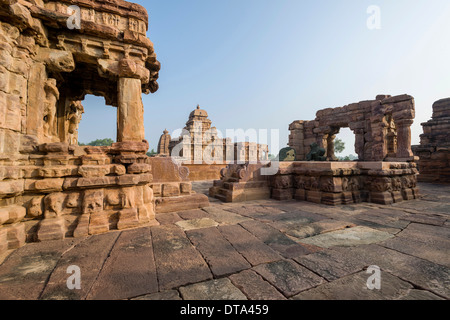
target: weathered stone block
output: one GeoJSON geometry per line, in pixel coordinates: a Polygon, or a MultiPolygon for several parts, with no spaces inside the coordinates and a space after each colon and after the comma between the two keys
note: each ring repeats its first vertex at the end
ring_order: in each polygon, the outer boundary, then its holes
{"type": "Polygon", "coordinates": [[[6,227],[7,233],[8,250],[20,248],[24,245],[25,245],[26,239],[25,225],[23,224],[17,224],[10,226],[6,227]]]}
{"type": "Polygon", "coordinates": [[[108,232],[110,230],[108,216],[105,212],[97,212],[90,215],[89,230],[89,234],[92,235],[100,234],[108,232]]]}
{"type": "Polygon", "coordinates": [[[22,206],[14,205],[12,206],[11,206],[0,208],[0,225],[5,224],[12,224],[18,222],[20,222],[26,215],[26,208],[22,206]]]}
{"type": "Polygon", "coordinates": [[[65,238],[66,229],[65,224],[64,218],[60,217],[59,218],[49,219],[45,219],[41,221],[37,235],[40,242],[41,241],[60,240],[65,238]]]}
{"type": "Polygon", "coordinates": [[[121,230],[136,227],[139,225],[138,212],[136,208],[128,208],[130,209],[126,209],[119,211],[118,216],[119,216],[119,220],[117,226],[118,230],[121,230]]]}
{"type": "Polygon", "coordinates": [[[172,183],[170,184],[163,184],[162,189],[162,196],[165,197],[179,196],[180,194],[180,185],[177,183],[172,183]]]}

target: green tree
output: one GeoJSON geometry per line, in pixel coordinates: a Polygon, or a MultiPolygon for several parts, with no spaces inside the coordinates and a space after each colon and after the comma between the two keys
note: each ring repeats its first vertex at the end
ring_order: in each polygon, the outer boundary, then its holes
{"type": "Polygon", "coordinates": [[[151,149],[151,151],[147,153],[147,157],[148,155],[149,157],[157,155],[157,152],[153,149],[151,149]]]}
{"type": "Polygon", "coordinates": [[[343,152],[345,149],[345,144],[341,139],[337,138],[336,140],[335,138],[335,153],[339,154],[343,152]]]}
{"type": "Polygon", "coordinates": [[[80,146],[111,146],[114,142],[115,141],[109,138],[104,138],[106,139],[98,139],[89,143],[90,144],[79,143],[80,146]]]}

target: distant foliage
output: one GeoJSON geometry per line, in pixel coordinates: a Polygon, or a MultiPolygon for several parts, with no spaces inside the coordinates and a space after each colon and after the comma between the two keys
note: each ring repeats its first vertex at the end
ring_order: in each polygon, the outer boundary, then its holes
{"type": "Polygon", "coordinates": [[[345,148],[345,144],[342,140],[337,138],[336,140],[335,138],[335,153],[339,154],[343,152],[344,152],[345,148]]]}
{"type": "Polygon", "coordinates": [[[151,151],[147,153],[147,156],[151,157],[152,156],[156,156],[157,154],[157,152],[153,149],[151,149],[151,151]]]}
{"type": "Polygon", "coordinates": [[[79,143],[79,146],[111,146],[114,142],[115,141],[109,138],[104,138],[106,139],[98,139],[89,143],[90,144],[79,143]]]}

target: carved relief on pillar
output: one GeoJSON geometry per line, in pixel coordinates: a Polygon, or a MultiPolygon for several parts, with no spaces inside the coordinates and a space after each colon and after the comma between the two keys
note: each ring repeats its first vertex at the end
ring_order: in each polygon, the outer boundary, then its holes
{"type": "Polygon", "coordinates": [[[67,143],[69,143],[69,145],[78,145],[78,132],[79,124],[82,119],[82,114],[84,114],[84,108],[81,103],[81,101],[72,101],[69,105],[69,109],[68,114],[66,120],[68,124],[67,126],[68,128],[68,139],[67,143]]]}
{"type": "Polygon", "coordinates": [[[49,219],[58,217],[62,216],[63,212],[65,199],[66,199],[66,195],[63,193],[53,193],[49,195],[47,195],[44,199],[44,203],[45,209],[44,214],[46,219],[49,219]]]}
{"type": "Polygon", "coordinates": [[[45,83],[44,90],[45,88],[45,96],[43,120],[44,122],[43,126],[44,132],[44,136],[49,140],[51,140],[57,136],[57,103],[59,99],[59,91],[56,85],[56,79],[49,78],[45,83]]]}

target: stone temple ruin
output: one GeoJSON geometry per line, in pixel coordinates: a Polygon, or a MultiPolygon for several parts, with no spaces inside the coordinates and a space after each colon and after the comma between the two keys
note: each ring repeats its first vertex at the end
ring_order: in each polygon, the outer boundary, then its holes
{"type": "Polygon", "coordinates": [[[209,118],[208,112],[198,107],[191,112],[182,133],[179,137],[172,138],[165,132],[160,139],[160,146],[166,145],[167,138],[171,140],[166,151],[159,147],[159,151],[161,155],[169,155],[176,159],[189,169],[190,173],[189,177],[191,181],[212,180],[219,179],[221,170],[231,163],[237,162],[242,163],[251,162],[268,161],[268,145],[251,142],[233,142],[231,138],[221,138],[216,127],[212,127],[212,122],[209,118]]]}
{"type": "Polygon", "coordinates": [[[273,162],[269,165],[261,164],[230,165],[222,171],[222,179],[216,181],[210,191],[210,195],[224,201],[232,202],[270,198],[280,200],[289,200],[294,199],[331,205],[347,204],[365,201],[383,204],[390,204],[401,201],[415,199],[420,195],[417,186],[417,168],[411,148],[411,128],[415,115],[415,105],[413,97],[406,95],[393,97],[380,95],[371,101],[364,101],[339,108],[320,110],[314,121],[295,121],[290,126],[289,146],[295,151],[297,161],[273,162]],[[334,152],[334,141],[337,133],[343,127],[348,127],[356,134],[355,150],[359,157],[359,161],[349,162],[337,162],[334,152]],[[312,146],[320,146],[324,151],[323,160],[329,160],[324,162],[306,161],[312,146]],[[274,174],[265,175],[260,171],[270,166],[274,167],[274,174]]]}
{"type": "Polygon", "coordinates": [[[156,224],[155,211],[166,212],[171,210],[196,208],[209,205],[207,196],[192,193],[188,168],[177,166],[168,159],[152,159],[146,156],[149,146],[145,138],[143,119],[144,108],[141,97],[142,93],[152,93],[158,90],[157,82],[160,65],[156,58],[152,42],[146,36],[148,25],[148,15],[144,7],[121,0],[104,0],[12,1],[0,0],[0,248],[0,252],[19,247],[28,242],[78,237],[138,226],[156,224]],[[104,97],[107,105],[117,108],[117,142],[110,147],[78,147],[78,125],[84,110],[82,103],[86,93],[104,97]],[[68,22],[77,12],[72,5],[77,6],[82,29],[69,28],[68,22]]]}
{"type": "Polygon", "coordinates": [[[446,98],[435,102],[433,106],[433,115],[431,120],[422,124],[424,133],[421,136],[420,145],[414,148],[415,153],[419,158],[419,181],[428,182],[450,183],[450,98],[446,98]]]}

